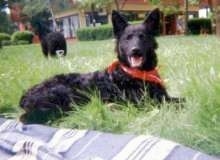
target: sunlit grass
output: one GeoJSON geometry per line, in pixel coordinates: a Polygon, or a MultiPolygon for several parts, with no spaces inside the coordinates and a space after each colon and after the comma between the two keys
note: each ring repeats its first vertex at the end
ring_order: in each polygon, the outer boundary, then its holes
{"type": "MultiPolygon", "coordinates": [[[[152,134],[160,137],[167,138],[197,149],[216,155],[220,155],[220,65],[219,61],[220,57],[220,39],[214,36],[192,36],[186,37],[182,36],[178,37],[173,36],[169,37],[158,37],[159,46],[158,51],[160,72],[166,84],[169,93],[173,96],[179,96],[187,98],[183,109],[176,109],[177,106],[170,104],[164,104],[159,108],[152,102],[147,101],[139,109],[130,104],[125,105],[115,104],[104,104],[100,102],[96,95],[92,97],[92,102],[83,107],[78,107],[75,111],[68,113],[68,116],[63,117],[55,121],[47,123],[53,126],[73,128],[85,128],[111,132],[118,133],[152,134]]],[[[114,43],[111,39],[106,41],[86,42],[68,43],[68,56],[62,59],[51,59],[47,60],[44,58],[38,45],[29,45],[5,47],[0,50],[0,113],[5,116],[16,118],[22,113],[18,106],[19,99],[23,92],[34,84],[38,83],[47,78],[59,73],[78,72],[88,72],[103,69],[115,59],[114,50],[114,43]]]]}

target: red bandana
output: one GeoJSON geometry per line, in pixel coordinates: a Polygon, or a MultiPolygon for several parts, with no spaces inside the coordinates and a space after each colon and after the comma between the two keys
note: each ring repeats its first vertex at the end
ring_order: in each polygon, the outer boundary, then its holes
{"type": "Polygon", "coordinates": [[[130,68],[122,64],[118,61],[116,61],[112,63],[107,69],[108,73],[112,73],[117,67],[117,66],[121,66],[119,67],[126,73],[134,78],[140,79],[146,81],[156,83],[162,85],[160,86],[164,86],[163,82],[160,77],[156,68],[152,69],[154,70],[146,71],[142,71],[134,68],[130,68]]]}

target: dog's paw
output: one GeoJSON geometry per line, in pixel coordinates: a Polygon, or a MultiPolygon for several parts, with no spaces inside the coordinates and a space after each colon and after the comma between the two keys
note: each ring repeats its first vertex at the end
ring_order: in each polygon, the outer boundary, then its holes
{"type": "Polygon", "coordinates": [[[168,100],[168,102],[178,103],[182,103],[186,102],[186,99],[181,97],[170,97],[168,100]]]}
{"type": "Polygon", "coordinates": [[[178,97],[169,97],[169,101],[168,102],[173,104],[174,107],[178,110],[184,108],[184,104],[186,101],[186,99],[181,97],[182,98],[178,97]]]}

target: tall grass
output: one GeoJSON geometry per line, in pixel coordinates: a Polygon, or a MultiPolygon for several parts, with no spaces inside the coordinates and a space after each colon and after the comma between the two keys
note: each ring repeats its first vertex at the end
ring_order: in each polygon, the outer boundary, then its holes
{"type": "MultiPolygon", "coordinates": [[[[82,107],[76,107],[76,110],[68,113],[68,115],[47,124],[58,127],[79,128],[86,128],[117,133],[150,134],[173,140],[191,147],[211,154],[220,155],[220,65],[219,61],[220,57],[220,39],[214,36],[191,36],[187,37],[181,36],[178,37],[173,36],[169,37],[158,37],[159,46],[158,51],[160,72],[166,84],[169,93],[173,96],[180,96],[186,98],[186,102],[181,110],[177,105],[164,103],[159,107],[148,99],[143,105],[138,108],[129,103],[125,105],[117,104],[104,104],[99,100],[98,96],[93,95],[90,103],[82,107]]],[[[19,99],[23,91],[27,89],[31,86],[55,74],[73,72],[87,72],[105,68],[115,58],[114,51],[114,43],[112,40],[87,42],[68,43],[68,56],[62,59],[50,59],[46,60],[43,56],[38,45],[31,45],[4,47],[0,52],[0,115],[16,118],[22,113],[18,106],[19,99]]]]}

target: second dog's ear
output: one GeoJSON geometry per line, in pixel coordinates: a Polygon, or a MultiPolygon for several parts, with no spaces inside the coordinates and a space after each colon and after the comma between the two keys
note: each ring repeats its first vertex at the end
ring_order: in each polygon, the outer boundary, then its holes
{"type": "Polygon", "coordinates": [[[143,23],[146,27],[148,33],[151,34],[155,35],[159,30],[160,24],[160,12],[158,8],[155,9],[151,12],[149,14],[143,23]]]}
{"type": "Polygon", "coordinates": [[[115,36],[116,37],[120,37],[121,34],[128,25],[128,23],[122,15],[118,12],[114,10],[112,12],[112,20],[113,28],[113,32],[115,36]]]}

